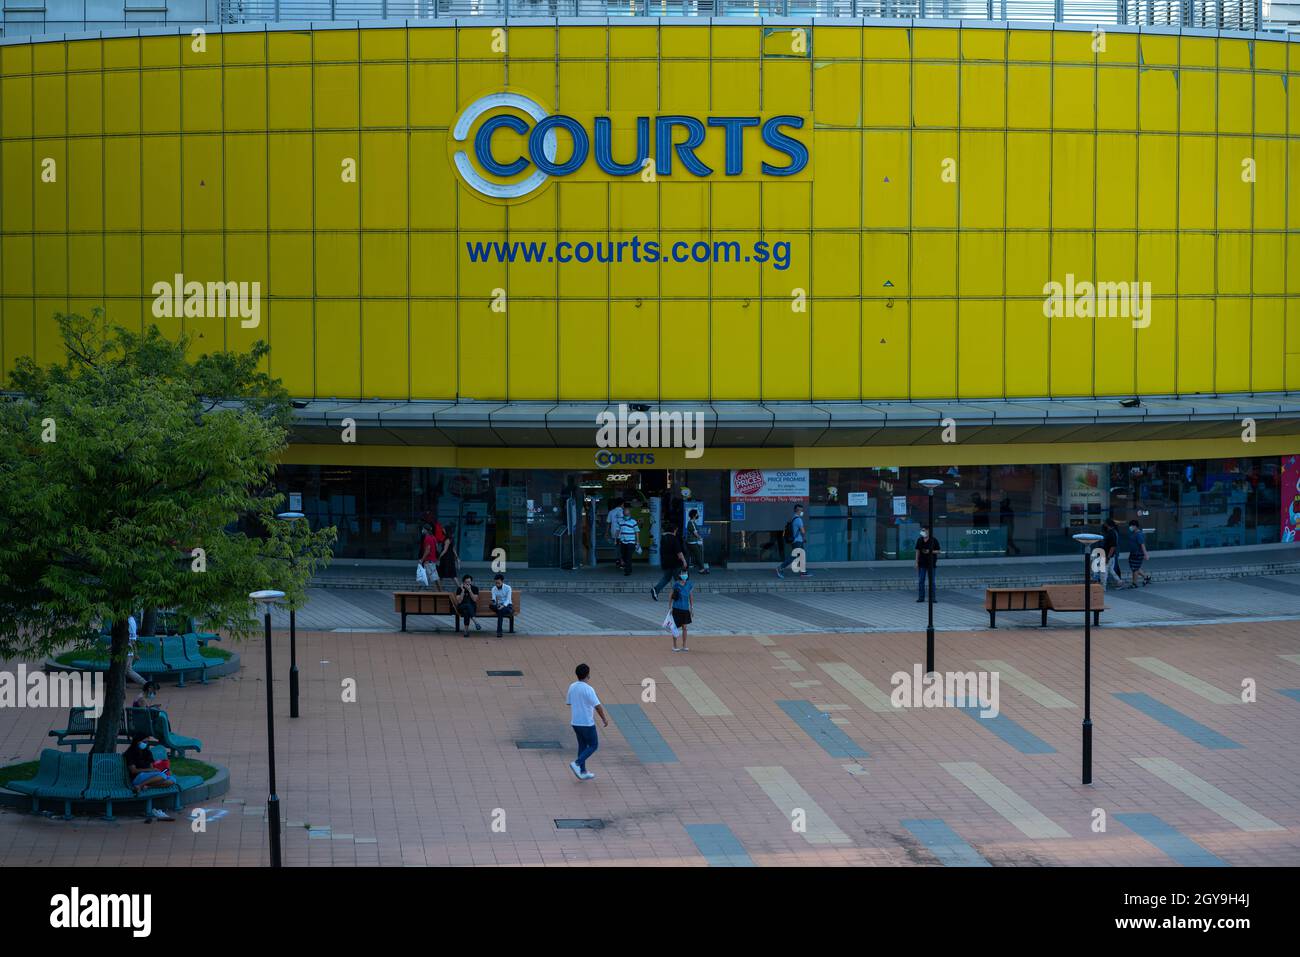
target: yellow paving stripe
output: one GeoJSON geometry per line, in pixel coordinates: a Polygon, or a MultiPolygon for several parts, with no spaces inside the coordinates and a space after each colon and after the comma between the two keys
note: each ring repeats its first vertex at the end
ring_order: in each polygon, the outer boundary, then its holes
{"type": "Polygon", "coordinates": [[[662,670],[676,689],[700,716],[732,716],[732,712],[690,666],[664,667],[662,670]]]}
{"type": "Polygon", "coordinates": [[[1043,707],[1051,709],[1075,709],[1076,705],[1050,688],[1002,660],[978,660],[975,662],[982,670],[1000,673],[1000,680],[1005,682],[1043,707]]]}
{"type": "Polygon", "coordinates": [[[1294,664],[1300,665],[1300,655],[1286,654],[1278,656],[1294,664]]]}
{"type": "Polygon", "coordinates": [[[776,646],[776,641],[767,636],[761,635],[754,635],[752,636],[760,645],[767,646],[776,646]]]}
{"type": "Polygon", "coordinates": [[[1167,758],[1135,758],[1133,761],[1198,803],[1245,831],[1269,831],[1286,830],[1282,826],[1262,815],[1208,782],[1167,758]]]}
{"type": "Polygon", "coordinates": [[[797,807],[805,812],[806,829],[802,835],[808,843],[815,845],[837,844],[844,845],[853,843],[851,838],[837,827],[830,818],[784,767],[779,766],[749,767],[745,769],[783,814],[789,827],[793,821],[793,812],[797,807]]]}
{"type": "Polygon", "coordinates": [[[889,695],[871,682],[849,664],[841,662],[818,663],[818,667],[844,688],[855,698],[874,712],[884,714],[898,714],[904,709],[897,709],[892,706],[889,695]]]}
{"type": "Polygon", "coordinates": [[[989,806],[1024,834],[1031,839],[1054,838],[1069,838],[1069,833],[1052,821],[976,762],[951,762],[940,765],[989,806]]]}
{"type": "Polygon", "coordinates": [[[786,652],[782,651],[775,651],[771,653],[782,663],[778,667],[783,667],[789,670],[797,672],[805,672],[806,670],[802,665],[786,652]]]}
{"type": "Polygon", "coordinates": [[[1189,691],[1215,704],[1240,704],[1240,698],[1222,690],[1157,658],[1151,657],[1130,657],[1130,662],[1172,682],[1189,691]]]}

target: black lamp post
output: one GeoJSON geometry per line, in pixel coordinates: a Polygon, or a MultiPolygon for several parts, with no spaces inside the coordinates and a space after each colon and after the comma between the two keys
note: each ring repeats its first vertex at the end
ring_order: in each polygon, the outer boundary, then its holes
{"type": "Polygon", "coordinates": [[[1081,533],[1071,536],[1083,546],[1084,564],[1084,681],[1084,716],[1082,728],[1082,784],[1092,784],[1092,724],[1090,710],[1090,656],[1091,600],[1092,548],[1104,537],[1094,533],[1081,533]]]}
{"type": "MultiPolygon", "coordinates": [[[[289,605],[289,625],[291,664],[289,676],[290,718],[299,718],[299,674],[296,662],[296,612],[295,603],[291,601],[289,605]]],[[[300,512],[286,512],[277,514],[277,519],[290,522],[305,519],[305,514],[300,512]]],[[[290,559],[291,564],[296,565],[297,554],[296,549],[290,559]]]]}
{"type": "MultiPolygon", "coordinates": [[[[927,599],[928,615],[926,650],[926,674],[934,672],[934,615],[933,611],[936,569],[931,565],[929,572],[929,583],[927,599]]],[[[942,480],[932,479],[923,479],[918,483],[927,489],[928,497],[928,528],[931,543],[935,535],[934,520],[934,491],[943,485],[942,480]]],[[[932,550],[926,558],[932,563],[936,560],[932,550]]]]}
{"type": "Polygon", "coordinates": [[[275,779],[275,758],[271,629],[271,607],[286,597],[284,592],[272,590],[252,592],[249,597],[262,606],[264,614],[265,640],[268,755],[269,769],[269,794],[267,806],[270,848],[270,866],[274,868],[282,867],[280,833],[281,817],[275,779]]]}

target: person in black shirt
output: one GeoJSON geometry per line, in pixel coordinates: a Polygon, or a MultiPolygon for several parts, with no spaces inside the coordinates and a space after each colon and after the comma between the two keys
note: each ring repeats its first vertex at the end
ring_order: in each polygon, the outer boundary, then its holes
{"type": "Polygon", "coordinates": [[[930,600],[934,602],[935,588],[935,573],[938,557],[941,547],[933,536],[929,527],[923,526],[915,546],[918,592],[917,603],[926,601],[925,583],[928,576],[930,600]]]}
{"type": "Polygon", "coordinates": [[[1109,590],[1112,576],[1120,588],[1125,584],[1116,567],[1119,553],[1119,535],[1118,526],[1113,518],[1108,518],[1103,525],[1103,541],[1102,546],[1105,551],[1105,569],[1103,573],[1103,582],[1109,590]]]}
{"type": "Polygon", "coordinates": [[[660,557],[662,576],[658,583],[651,588],[652,598],[657,601],[659,592],[670,584],[679,571],[688,568],[688,562],[685,553],[685,548],[674,524],[666,523],[665,531],[660,540],[660,557]]]}
{"type": "MultiPolygon", "coordinates": [[[[154,768],[155,760],[146,735],[138,733],[133,736],[130,744],[123,755],[132,791],[138,794],[144,789],[169,787],[177,782],[169,770],[154,768]]],[[[161,820],[173,819],[160,809],[154,807],[151,817],[161,820]]]]}
{"type": "Polygon", "coordinates": [[[471,575],[465,575],[454,596],[454,602],[461,618],[464,622],[465,637],[469,637],[469,627],[472,620],[476,630],[481,630],[481,625],[476,619],[479,590],[473,583],[471,575]]]}

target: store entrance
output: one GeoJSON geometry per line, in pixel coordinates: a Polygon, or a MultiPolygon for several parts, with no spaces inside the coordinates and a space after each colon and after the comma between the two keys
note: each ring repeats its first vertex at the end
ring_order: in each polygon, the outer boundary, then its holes
{"type": "Polygon", "coordinates": [[[570,474],[570,484],[574,491],[575,511],[574,544],[576,551],[575,563],[577,567],[612,566],[618,557],[616,532],[610,529],[609,512],[621,501],[625,512],[638,521],[641,554],[632,557],[634,567],[648,563],[651,557],[655,517],[658,501],[669,486],[670,476],[666,470],[633,470],[629,471],[594,470],[570,474]]]}

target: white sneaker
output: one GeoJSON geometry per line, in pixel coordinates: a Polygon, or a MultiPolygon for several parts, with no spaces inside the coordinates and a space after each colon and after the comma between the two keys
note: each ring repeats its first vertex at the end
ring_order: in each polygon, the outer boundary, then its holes
{"type": "Polygon", "coordinates": [[[581,772],[575,760],[574,762],[570,762],[569,766],[574,774],[579,780],[583,779],[583,772],[581,772]]]}
{"type": "Polygon", "coordinates": [[[595,774],[591,772],[586,772],[579,775],[582,780],[589,780],[595,778],[595,774]]]}
{"type": "Polygon", "coordinates": [[[151,817],[155,819],[169,821],[173,820],[172,818],[159,808],[153,808],[151,811],[151,817]]]}

